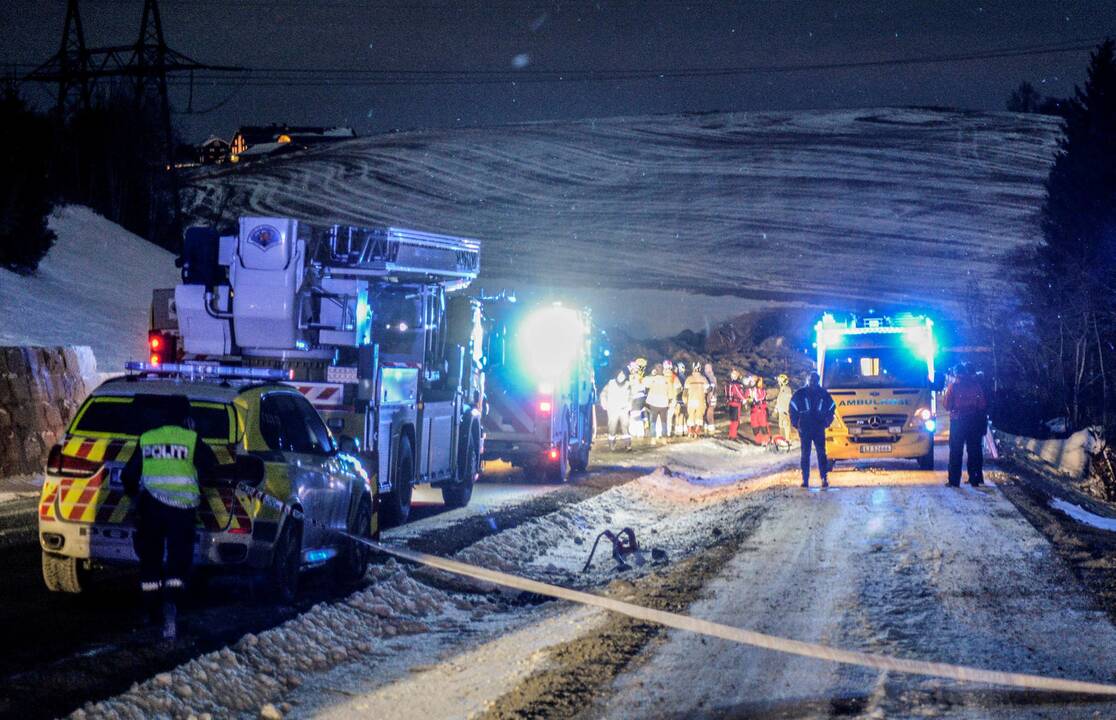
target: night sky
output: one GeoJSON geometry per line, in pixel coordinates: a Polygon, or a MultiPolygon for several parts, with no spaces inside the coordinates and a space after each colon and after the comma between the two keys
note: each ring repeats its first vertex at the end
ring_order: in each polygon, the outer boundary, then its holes
{"type": "MultiPolygon", "coordinates": [[[[1087,50],[991,59],[774,72],[770,66],[828,65],[1010,50],[1031,50],[1052,44],[1087,45],[1106,35],[1116,35],[1116,2],[878,2],[693,2],[659,1],[573,2],[404,0],[376,2],[265,0],[163,0],[161,6],[168,45],[201,62],[269,70],[195,81],[191,103],[183,75],[173,88],[172,103],[179,113],[179,126],[187,140],[199,140],[213,133],[228,138],[238,125],[276,122],[353,126],[361,135],[399,128],[469,126],[538,120],[712,110],[751,110],[926,105],[999,110],[1018,82],[1029,78],[1044,95],[1064,96],[1083,79],[1087,50]],[[364,74],[330,78],[320,72],[305,72],[296,83],[274,69],[399,71],[392,75],[364,74]],[[577,72],[634,72],[635,78],[590,80],[577,72]],[[712,75],[691,70],[751,68],[749,72],[712,75]],[[560,81],[540,82],[548,71],[574,72],[560,81]]],[[[24,71],[50,56],[58,46],[66,2],[8,0],[0,6],[0,58],[9,73],[24,71]]],[[[85,0],[81,7],[89,46],[132,43],[137,35],[142,0],[85,0]]],[[[27,95],[43,107],[52,102],[46,88],[29,88],[27,95]]]]}

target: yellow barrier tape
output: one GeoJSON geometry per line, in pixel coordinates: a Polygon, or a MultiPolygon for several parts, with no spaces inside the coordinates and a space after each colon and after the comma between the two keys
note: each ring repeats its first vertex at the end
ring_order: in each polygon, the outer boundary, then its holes
{"type": "Polygon", "coordinates": [[[645,607],[610,598],[553,585],[466,564],[449,559],[384,544],[344,533],[349,538],[401,559],[494,584],[613,611],[636,619],[756,647],[809,658],[894,672],[1052,692],[1116,696],[1116,685],[990,670],[967,666],[907,659],[840,649],[814,643],[793,640],[645,607]]]}

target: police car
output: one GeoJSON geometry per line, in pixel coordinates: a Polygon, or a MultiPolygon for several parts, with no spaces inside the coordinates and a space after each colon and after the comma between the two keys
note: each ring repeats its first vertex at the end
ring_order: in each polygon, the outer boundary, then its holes
{"type": "Polygon", "coordinates": [[[105,382],[88,397],[75,416],[61,442],[50,453],[38,509],[38,526],[44,582],[51,591],[80,592],[88,571],[105,566],[138,564],[134,543],[134,502],[125,492],[119,474],[136,447],[137,437],[158,417],[169,396],[185,396],[190,402],[195,429],[217,456],[223,483],[202,485],[202,499],[197,514],[196,568],[246,571],[268,578],[279,600],[293,600],[301,570],[329,563],[340,581],[352,583],[364,576],[369,549],[345,536],[375,537],[378,525],[373,482],[357,458],[342,451],[315,409],[296,389],[279,381],[282,371],[197,365],[127,364],[132,374],[105,382]]]}

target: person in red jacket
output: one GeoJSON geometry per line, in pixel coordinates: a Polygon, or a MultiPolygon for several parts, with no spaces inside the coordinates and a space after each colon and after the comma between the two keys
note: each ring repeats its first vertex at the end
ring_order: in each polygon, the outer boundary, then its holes
{"type": "Polygon", "coordinates": [[[967,452],[968,460],[967,466],[969,483],[975,487],[983,484],[983,438],[987,428],[987,401],[981,384],[968,363],[957,366],[954,379],[947,388],[942,400],[942,406],[950,415],[949,462],[947,485],[957,488],[960,484],[963,454],[967,452]]]}
{"type": "Polygon", "coordinates": [[[741,410],[745,402],[745,391],[738,371],[734,368],[730,373],[730,380],[726,389],[726,402],[728,409],[729,424],[728,429],[728,440],[738,440],[738,429],[740,422],[741,410]]]}

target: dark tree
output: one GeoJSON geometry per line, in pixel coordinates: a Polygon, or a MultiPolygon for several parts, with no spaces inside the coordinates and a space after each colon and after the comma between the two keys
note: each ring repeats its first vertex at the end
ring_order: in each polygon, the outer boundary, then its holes
{"type": "Polygon", "coordinates": [[[1024,81],[1013,91],[1006,104],[1006,108],[1009,112],[1026,113],[1035,113],[1039,112],[1043,99],[1041,95],[1030,82],[1024,81]]]}
{"type": "Polygon", "coordinates": [[[1112,40],[1102,43],[1092,55],[1086,82],[1064,106],[1065,129],[1046,186],[1046,198],[1041,211],[1042,242],[1022,262],[1025,286],[1024,304],[1033,319],[1032,338],[1015,339],[1023,355],[1018,363],[1029,385],[1048,401],[1047,411],[1066,415],[1075,427],[1096,423],[1104,424],[1110,435],[1116,434],[1116,418],[1110,411],[1115,388],[1109,377],[1116,364],[1116,67],[1112,40]]]}
{"type": "Polygon", "coordinates": [[[55,241],[55,234],[48,228],[47,220],[53,205],[49,170],[53,143],[51,124],[46,118],[30,110],[13,87],[8,86],[0,98],[0,136],[3,140],[0,149],[0,266],[22,274],[32,274],[55,241]]]}

